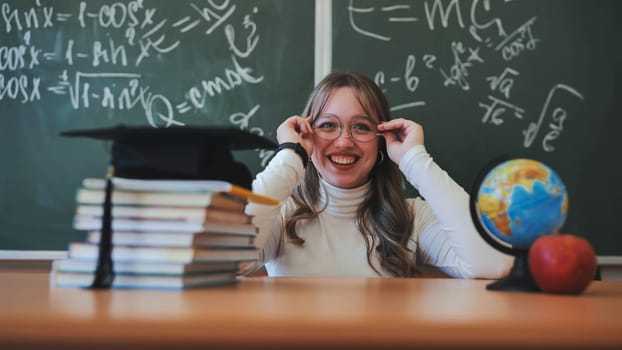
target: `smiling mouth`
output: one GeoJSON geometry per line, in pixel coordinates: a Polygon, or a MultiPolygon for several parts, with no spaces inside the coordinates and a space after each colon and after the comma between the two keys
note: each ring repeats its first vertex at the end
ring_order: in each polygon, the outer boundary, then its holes
{"type": "Polygon", "coordinates": [[[357,160],[358,162],[359,157],[353,156],[337,156],[333,155],[328,157],[331,162],[336,164],[339,165],[349,165],[354,164],[357,160]]]}

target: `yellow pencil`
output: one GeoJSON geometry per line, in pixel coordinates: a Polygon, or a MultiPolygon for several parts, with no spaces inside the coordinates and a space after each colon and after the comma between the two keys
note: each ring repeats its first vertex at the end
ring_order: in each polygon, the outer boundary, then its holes
{"type": "Polygon", "coordinates": [[[231,185],[230,194],[241,197],[246,199],[252,202],[263,204],[272,205],[278,205],[279,201],[275,199],[266,196],[260,195],[244,188],[235,185],[231,185]]]}

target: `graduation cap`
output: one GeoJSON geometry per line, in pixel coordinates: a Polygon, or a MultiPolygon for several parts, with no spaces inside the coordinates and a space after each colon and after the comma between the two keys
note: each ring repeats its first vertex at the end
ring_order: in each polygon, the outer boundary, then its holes
{"type": "Polygon", "coordinates": [[[274,143],[260,136],[233,128],[207,127],[178,127],[162,128],[118,126],[111,128],[67,131],[60,134],[64,136],[85,137],[104,140],[112,140],[111,163],[114,169],[115,176],[128,178],[157,179],[223,180],[250,189],[252,178],[247,167],[233,158],[231,151],[260,148],[276,148],[274,143]]]}
{"type": "Polygon", "coordinates": [[[120,126],[110,128],[66,131],[61,133],[62,136],[88,138],[112,141],[110,169],[107,180],[102,223],[102,235],[100,240],[98,262],[94,280],[91,288],[109,288],[114,278],[111,255],[112,247],[111,210],[112,204],[112,176],[128,178],[180,180],[222,180],[246,188],[251,188],[252,176],[247,167],[234,159],[230,151],[261,148],[276,148],[275,144],[266,138],[234,128],[216,127],[173,127],[165,128],[120,126]]]}

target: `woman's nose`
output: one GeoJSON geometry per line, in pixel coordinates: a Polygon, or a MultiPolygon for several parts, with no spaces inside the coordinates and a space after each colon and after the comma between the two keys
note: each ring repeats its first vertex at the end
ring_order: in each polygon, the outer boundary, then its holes
{"type": "Polygon", "coordinates": [[[354,139],[352,137],[350,129],[342,129],[342,131],[338,138],[334,141],[338,143],[352,144],[354,141],[354,139]]]}

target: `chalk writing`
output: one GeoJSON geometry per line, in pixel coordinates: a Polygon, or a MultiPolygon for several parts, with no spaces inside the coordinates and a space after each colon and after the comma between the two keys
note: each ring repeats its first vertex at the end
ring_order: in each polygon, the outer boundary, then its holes
{"type": "Polygon", "coordinates": [[[390,23],[402,23],[417,22],[419,18],[409,15],[409,10],[411,6],[407,4],[400,4],[391,6],[387,6],[378,8],[374,7],[366,7],[364,8],[355,6],[354,0],[349,0],[348,10],[349,20],[350,24],[355,31],[363,35],[382,41],[390,41],[391,37],[390,36],[377,33],[364,29],[356,23],[359,16],[366,14],[371,14],[378,10],[382,13],[385,19],[390,23]]]}
{"type": "MultiPolygon", "coordinates": [[[[252,21],[250,15],[245,15],[243,22],[243,27],[248,30],[248,34],[245,43],[246,47],[241,49],[236,45],[235,30],[234,26],[229,24],[225,26],[225,33],[227,41],[230,49],[236,56],[241,58],[245,58],[249,57],[255,49],[259,41],[260,37],[257,31],[257,27],[256,23],[252,21]]],[[[254,15],[259,11],[256,7],[253,10],[254,15]]]]}
{"type": "Polygon", "coordinates": [[[526,50],[535,50],[539,41],[539,39],[533,37],[531,28],[537,18],[533,17],[522,25],[515,31],[502,40],[495,48],[496,51],[501,51],[503,57],[507,62],[518,56],[526,50]]]}
{"type": "Polygon", "coordinates": [[[41,53],[41,49],[37,49],[35,46],[25,45],[21,45],[14,47],[0,47],[0,71],[14,71],[24,69],[24,68],[31,69],[39,64],[39,57],[41,53]]]}
{"type": "Polygon", "coordinates": [[[431,8],[428,1],[424,1],[424,6],[425,10],[427,23],[430,30],[435,30],[435,22],[438,17],[436,16],[440,16],[441,26],[443,28],[447,28],[449,25],[449,19],[453,13],[457,23],[460,28],[465,28],[464,22],[462,18],[462,14],[460,9],[458,0],[452,0],[448,3],[446,7],[442,7],[444,3],[440,0],[434,0],[431,8]]]}
{"type": "Polygon", "coordinates": [[[0,5],[0,10],[5,26],[5,31],[9,33],[15,30],[19,31],[31,29],[49,28],[53,27],[54,9],[52,6],[43,6],[38,0],[35,5],[35,6],[20,12],[20,10],[12,8],[10,4],[5,2],[0,5]]]}
{"type": "Polygon", "coordinates": [[[466,47],[462,42],[451,42],[451,50],[453,55],[454,63],[450,68],[448,74],[442,69],[439,70],[444,79],[444,86],[457,85],[464,90],[470,90],[470,85],[468,80],[469,70],[475,63],[484,63],[484,60],[479,55],[479,48],[466,47]]]}
{"type": "MultiPolygon", "coordinates": [[[[120,122],[124,122],[125,115],[142,115],[146,124],[156,128],[187,125],[187,118],[195,118],[213,109],[237,90],[264,83],[264,72],[252,65],[258,48],[262,43],[261,28],[256,19],[261,13],[261,3],[249,5],[230,0],[191,0],[180,4],[178,9],[170,13],[159,7],[160,3],[147,0],[59,3],[52,1],[34,0],[30,6],[18,6],[12,1],[0,3],[0,34],[14,33],[14,39],[0,41],[0,101],[13,100],[23,104],[33,103],[53,96],[65,100],[71,110],[105,110],[112,119],[117,114],[120,122]],[[158,82],[158,70],[177,69],[166,67],[167,56],[180,56],[179,50],[202,44],[206,44],[199,55],[217,56],[217,63],[203,72],[184,77],[182,88],[174,91],[158,82]],[[40,77],[40,67],[44,70],[57,69],[58,73],[46,75],[46,80],[40,77]],[[203,37],[204,43],[196,40],[197,36],[203,37]],[[186,41],[188,36],[192,36],[192,41],[186,41]],[[219,43],[212,47],[211,42],[219,43]]],[[[249,106],[242,104],[234,107],[239,111],[218,118],[232,125],[259,135],[265,135],[264,130],[251,122],[259,113],[261,106],[255,101],[248,101],[249,106]]],[[[389,6],[380,9],[388,14],[390,22],[409,22],[409,16],[399,16],[408,10],[408,6],[389,6]]],[[[411,75],[415,65],[411,62],[403,78],[411,90],[416,89],[416,78],[411,75]]],[[[259,157],[263,167],[270,157],[270,151],[260,151],[259,157]]]]}
{"type": "MultiPolygon", "coordinates": [[[[239,127],[240,130],[245,130],[251,133],[256,134],[263,137],[265,133],[262,127],[254,126],[250,127],[250,122],[260,108],[260,105],[254,105],[248,113],[239,112],[233,114],[229,116],[229,122],[235,126],[239,127]]],[[[275,152],[274,150],[269,150],[259,149],[255,152],[259,152],[259,156],[261,160],[261,165],[266,166],[268,161],[271,159],[275,152]]]]}
{"type": "Polygon", "coordinates": [[[207,30],[205,32],[208,36],[221,25],[232,15],[236,8],[236,6],[230,3],[230,1],[226,0],[221,4],[219,5],[212,1],[209,2],[206,7],[201,8],[193,3],[189,4],[200,16],[208,26],[207,30]]]}
{"type": "MultiPolygon", "coordinates": [[[[390,68],[381,67],[374,73],[374,80],[383,90],[392,102],[391,112],[424,106],[430,102],[416,96],[427,96],[429,88],[438,83],[430,81],[430,74],[425,74],[424,69],[440,73],[440,88],[453,88],[452,93],[468,94],[468,99],[475,101],[475,107],[484,110],[479,119],[482,124],[498,127],[514,127],[517,123],[523,128],[529,115],[525,106],[531,108],[530,101],[524,101],[524,85],[518,95],[512,93],[522,75],[518,67],[524,67],[524,54],[538,50],[542,40],[536,35],[537,16],[529,15],[524,18],[510,18],[511,27],[507,25],[503,15],[515,13],[511,6],[520,6],[517,1],[463,0],[388,1],[379,6],[378,2],[349,0],[347,7],[348,25],[356,34],[372,41],[391,42],[399,31],[391,25],[388,9],[410,19],[401,21],[399,45],[392,45],[398,51],[412,43],[419,49],[421,38],[427,39],[429,35],[422,35],[423,32],[435,33],[434,40],[424,54],[407,54],[404,73],[391,73],[395,64],[394,54],[385,62],[390,68]],[[512,61],[512,67],[506,66],[512,61]],[[482,88],[489,90],[482,93],[482,88]],[[419,23],[418,18],[425,19],[419,23]]],[[[523,132],[522,147],[529,148],[540,131],[542,134],[542,149],[550,153],[556,149],[554,143],[561,136],[568,121],[568,107],[550,107],[547,101],[538,122],[530,122],[523,132]],[[549,122],[542,121],[546,116],[551,117],[549,122]]],[[[568,91],[582,101],[584,97],[569,85],[557,84],[550,94],[560,91],[568,91]]],[[[534,81],[530,75],[526,74],[527,78],[534,81]]]]}
{"type": "Polygon", "coordinates": [[[257,77],[252,76],[252,69],[248,67],[242,67],[238,62],[235,56],[231,56],[233,68],[225,68],[224,77],[220,77],[218,76],[209,80],[202,80],[199,86],[193,87],[188,92],[190,101],[196,109],[200,109],[204,107],[207,101],[207,98],[222,94],[223,92],[233,90],[235,87],[243,85],[245,83],[255,84],[259,83],[264,79],[261,76],[257,77]]]}
{"type": "Polygon", "coordinates": [[[507,112],[511,111],[517,119],[523,119],[525,111],[521,108],[514,105],[508,101],[510,97],[512,87],[514,86],[514,77],[519,77],[519,72],[510,68],[505,68],[501,74],[497,76],[492,76],[485,78],[489,83],[490,90],[500,92],[505,97],[505,101],[494,96],[488,95],[488,100],[493,102],[489,104],[479,103],[479,106],[487,110],[482,119],[482,123],[489,123],[497,126],[501,125],[505,121],[500,117],[507,112]]]}
{"type": "Polygon", "coordinates": [[[496,36],[505,37],[506,33],[504,29],[502,20],[498,17],[494,17],[487,22],[481,23],[480,22],[481,17],[485,17],[480,13],[483,11],[478,11],[480,7],[484,10],[483,12],[488,15],[491,10],[491,0],[484,0],[482,1],[476,0],[472,2],[470,13],[471,24],[469,27],[469,31],[473,38],[479,42],[483,42],[488,47],[492,47],[492,38],[488,36],[483,39],[478,32],[487,30],[489,28],[496,28],[496,36]]]}
{"type": "Polygon", "coordinates": [[[495,97],[488,94],[488,100],[493,102],[489,104],[479,103],[479,106],[486,109],[486,112],[482,120],[483,123],[490,123],[495,125],[499,125],[503,124],[503,119],[500,119],[502,115],[509,111],[513,112],[514,116],[519,119],[523,119],[524,110],[508,102],[495,97]]]}
{"type": "MultiPolygon", "coordinates": [[[[410,93],[414,93],[417,89],[419,85],[420,79],[415,73],[416,63],[416,56],[412,54],[407,56],[404,72],[402,76],[394,76],[387,79],[385,72],[381,71],[377,72],[374,78],[374,80],[386,93],[387,89],[386,87],[388,83],[398,83],[403,82],[405,87],[410,93]]],[[[391,111],[401,110],[413,107],[424,106],[426,102],[422,101],[411,101],[392,106],[391,111]]],[[[427,61],[426,68],[432,68],[432,62],[435,60],[427,54],[426,57],[427,61]]]]}
{"type": "Polygon", "coordinates": [[[563,84],[556,84],[549,92],[538,119],[536,122],[531,122],[523,132],[524,138],[524,147],[528,148],[531,146],[540,130],[546,117],[550,114],[552,121],[549,125],[551,130],[545,135],[542,141],[542,147],[544,151],[551,152],[555,150],[551,142],[560,137],[563,130],[563,125],[567,117],[567,111],[563,107],[552,104],[553,97],[557,94],[562,93],[566,93],[581,100],[585,100],[582,94],[570,86],[563,84]]]}
{"type": "Polygon", "coordinates": [[[40,84],[40,78],[36,77],[29,77],[25,75],[21,75],[8,77],[5,77],[4,74],[0,73],[0,101],[7,97],[12,100],[21,99],[20,102],[25,103],[41,99],[39,88],[40,84]]]}
{"type": "Polygon", "coordinates": [[[513,69],[509,68],[505,68],[505,70],[498,76],[490,76],[485,79],[490,82],[490,89],[494,91],[498,89],[506,98],[509,98],[511,90],[514,84],[514,76],[519,76],[519,72],[513,69]]]}
{"type": "Polygon", "coordinates": [[[36,47],[31,41],[31,34],[28,30],[23,36],[23,44],[15,46],[0,46],[0,101],[5,99],[18,100],[22,103],[30,102],[41,99],[40,90],[41,78],[27,75],[19,72],[26,70],[30,70],[40,65],[40,59],[42,50],[36,47]]]}

